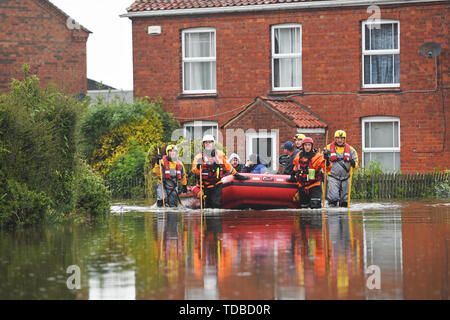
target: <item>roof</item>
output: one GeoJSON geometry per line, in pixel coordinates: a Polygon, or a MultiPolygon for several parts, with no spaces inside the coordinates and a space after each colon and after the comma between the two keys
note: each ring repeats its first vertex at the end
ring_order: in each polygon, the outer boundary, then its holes
{"type": "MultiPolygon", "coordinates": [[[[55,12],[61,17],[63,18],[64,23],[68,24],[67,23],[69,22],[67,22],[69,18],[74,19],[71,17],[55,5],[50,1],[48,0],[35,0],[35,2],[39,4],[47,7],[55,12]]],[[[92,33],[91,31],[84,27],[85,26],[80,25],[79,28],[87,33],[92,33]]]]}
{"type": "Polygon", "coordinates": [[[137,0],[127,9],[129,12],[163,10],[184,9],[205,8],[222,7],[247,6],[256,5],[261,5],[285,3],[305,2],[322,1],[326,0],[137,0]]]}
{"type": "Polygon", "coordinates": [[[262,103],[276,112],[287,121],[300,128],[326,128],[327,124],[318,116],[311,111],[307,106],[302,105],[296,101],[284,98],[274,98],[262,96],[256,98],[253,102],[244,107],[246,108],[238,114],[227,121],[222,127],[223,129],[243,116],[249,111],[251,111],[258,102],[262,102],[262,103]]]}
{"type": "Polygon", "coordinates": [[[87,81],[87,89],[88,91],[93,90],[117,90],[117,89],[110,86],[104,84],[100,82],[88,78],[87,81]]]}
{"type": "Polygon", "coordinates": [[[198,13],[225,12],[239,11],[272,10],[310,8],[330,8],[360,6],[366,7],[372,4],[381,5],[394,5],[418,3],[437,2],[444,2],[449,0],[135,0],[133,4],[127,9],[128,13],[120,16],[123,17],[129,17],[140,16],[165,14],[169,15],[174,14],[198,13]]]}

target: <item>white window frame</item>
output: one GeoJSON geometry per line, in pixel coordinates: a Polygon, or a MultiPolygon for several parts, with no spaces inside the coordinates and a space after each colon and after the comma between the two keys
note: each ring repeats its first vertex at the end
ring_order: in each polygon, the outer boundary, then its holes
{"type": "MultiPolygon", "coordinates": [[[[365,77],[364,72],[364,57],[373,55],[400,54],[400,20],[373,20],[369,20],[362,22],[362,64],[362,88],[396,88],[400,87],[400,83],[376,84],[365,84],[364,81],[365,77]],[[397,25],[398,35],[398,49],[374,50],[365,50],[365,28],[367,25],[390,24],[394,24],[395,22],[398,26],[397,25]]],[[[393,77],[395,70],[395,65],[393,68],[393,77]]]]}
{"type": "Polygon", "coordinates": [[[199,121],[195,121],[183,123],[183,134],[186,139],[187,135],[187,127],[194,127],[194,133],[195,131],[195,127],[204,127],[215,126],[215,133],[213,133],[213,135],[216,139],[217,142],[219,137],[218,126],[218,122],[214,121],[210,121],[198,120],[199,121]]]}
{"type": "Polygon", "coordinates": [[[182,30],[182,86],[182,90],[183,94],[206,94],[217,93],[217,72],[216,72],[217,66],[216,58],[217,54],[216,49],[217,49],[216,42],[217,44],[216,37],[216,30],[213,28],[200,28],[193,28],[182,30]],[[216,89],[206,90],[185,90],[185,62],[216,62],[216,68],[212,71],[216,73],[216,82],[214,86],[216,89]],[[188,33],[203,33],[210,32],[214,33],[214,51],[215,55],[210,57],[205,57],[185,58],[185,35],[188,33]]]}
{"type": "Polygon", "coordinates": [[[271,57],[272,79],[272,91],[291,91],[302,90],[302,83],[303,85],[302,76],[303,72],[302,57],[302,24],[279,24],[271,27],[271,57]],[[274,87],[275,81],[274,60],[281,58],[300,58],[301,71],[300,74],[300,81],[301,85],[298,87],[274,87]],[[275,29],[287,29],[298,28],[300,29],[300,53],[282,54],[275,54],[275,29]]]}
{"type": "Polygon", "coordinates": [[[271,165],[272,163],[271,169],[276,170],[274,171],[278,170],[278,149],[277,147],[279,143],[278,142],[278,135],[277,131],[272,131],[268,132],[263,130],[259,132],[247,132],[246,135],[246,158],[248,158],[252,153],[252,139],[255,138],[271,138],[272,140],[272,152],[273,150],[271,165]]]}
{"type": "MultiPolygon", "coordinates": [[[[362,120],[362,167],[364,167],[365,159],[364,161],[365,152],[387,152],[392,153],[399,152],[401,157],[401,125],[399,117],[375,116],[370,117],[364,117],[362,120]],[[365,123],[373,123],[376,122],[398,122],[398,147],[384,148],[372,148],[366,147],[365,142],[365,123]]],[[[393,133],[393,140],[395,137],[393,133]]],[[[401,170],[399,168],[394,170],[401,170]]],[[[394,146],[394,140],[393,143],[394,146]]]]}

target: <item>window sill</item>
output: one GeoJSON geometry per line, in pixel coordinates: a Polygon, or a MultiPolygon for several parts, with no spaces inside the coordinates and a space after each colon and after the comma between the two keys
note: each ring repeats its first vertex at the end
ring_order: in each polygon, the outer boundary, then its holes
{"type": "Polygon", "coordinates": [[[397,87],[393,88],[359,88],[361,89],[357,92],[360,93],[397,93],[402,91],[401,88],[397,87]]]}
{"type": "Polygon", "coordinates": [[[218,97],[217,93],[210,93],[206,94],[180,94],[177,98],[177,100],[190,99],[201,99],[214,98],[218,98],[218,97]]]}
{"type": "Polygon", "coordinates": [[[269,96],[278,97],[298,96],[299,96],[303,95],[304,91],[302,90],[294,90],[292,91],[269,91],[268,94],[269,96]]]}

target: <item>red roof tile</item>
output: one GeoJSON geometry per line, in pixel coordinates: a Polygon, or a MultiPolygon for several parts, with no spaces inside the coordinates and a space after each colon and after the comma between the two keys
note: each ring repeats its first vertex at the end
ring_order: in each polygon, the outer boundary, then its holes
{"type": "Polygon", "coordinates": [[[284,3],[300,2],[323,1],[325,0],[137,0],[127,9],[129,12],[162,10],[185,9],[201,8],[222,7],[241,6],[258,5],[262,5],[284,3]]]}
{"type": "Polygon", "coordinates": [[[280,99],[276,99],[265,97],[260,97],[261,99],[272,107],[279,111],[285,115],[291,120],[300,128],[326,128],[327,124],[323,122],[320,118],[315,115],[306,107],[301,105],[296,102],[290,100],[280,99]]]}

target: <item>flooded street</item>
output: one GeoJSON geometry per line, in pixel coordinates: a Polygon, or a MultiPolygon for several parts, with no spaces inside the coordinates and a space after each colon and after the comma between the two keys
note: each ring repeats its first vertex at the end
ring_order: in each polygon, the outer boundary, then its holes
{"type": "Polygon", "coordinates": [[[130,206],[115,203],[112,208],[114,214],[102,222],[89,226],[48,226],[0,233],[0,299],[449,299],[450,203],[431,201],[417,202],[373,203],[354,203],[351,209],[244,211],[207,210],[202,221],[199,210],[159,211],[149,206],[130,206]],[[67,289],[74,271],[67,272],[71,265],[79,270],[80,289],[67,289]]]}

